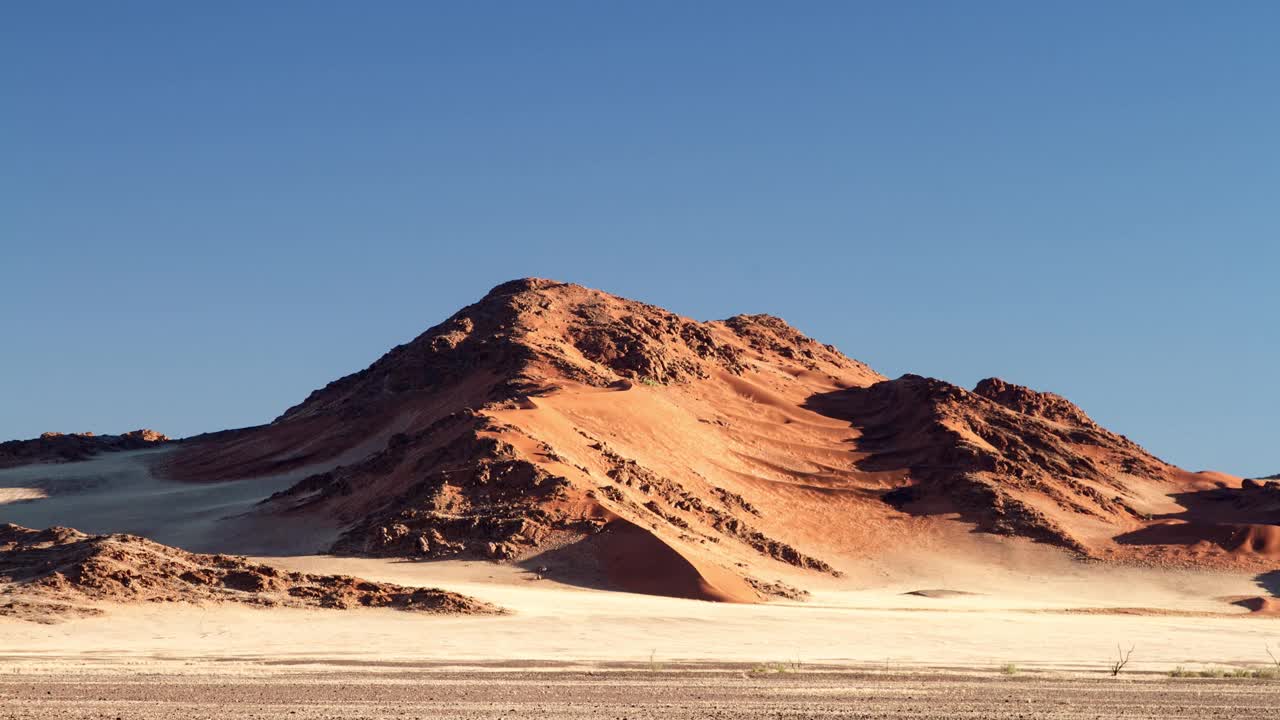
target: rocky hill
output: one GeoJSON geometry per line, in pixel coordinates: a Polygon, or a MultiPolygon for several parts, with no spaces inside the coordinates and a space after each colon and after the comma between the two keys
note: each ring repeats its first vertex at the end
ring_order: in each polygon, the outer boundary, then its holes
{"type": "Polygon", "coordinates": [[[313,469],[302,481],[263,502],[259,514],[318,518],[343,527],[331,548],[338,553],[436,558],[482,557],[526,563],[565,580],[671,595],[740,601],[798,594],[787,579],[837,575],[851,562],[904,547],[947,549],[960,527],[1054,545],[1081,556],[1129,562],[1249,563],[1274,557],[1269,545],[1233,541],[1232,531],[1263,537],[1278,518],[1267,511],[1205,515],[1206,492],[1232,496],[1212,506],[1220,511],[1246,492],[1237,477],[1183,472],[1093,422],[1082,410],[1058,396],[991,379],[970,390],[916,375],[890,380],[769,315],[749,315],[706,323],[578,285],[528,278],[504,285],[359,372],[329,383],[267,425],[195,438],[166,459],[162,471],[172,479],[207,482],[313,469]]]}

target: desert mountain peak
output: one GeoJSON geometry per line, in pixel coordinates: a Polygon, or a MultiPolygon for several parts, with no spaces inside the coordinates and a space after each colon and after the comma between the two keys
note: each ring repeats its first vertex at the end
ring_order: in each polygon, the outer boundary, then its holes
{"type": "MultiPolygon", "coordinates": [[[[1159,556],[1171,541],[1163,522],[1176,522],[1186,507],[1166,499],[1178,493],[1236,493],[1228,476],[1186,473],[1100,426],[1063,397],[988,377],[971,389],[911,374],[890,380],[770,315],[743,315],[702,323],[646,303],[567,283],[527,277],[498,285],[484,296],[362,370],[328,384],[266,426],[212,435],[182,445],[162,467],[169,477],[203,481],[309,472],[259,505],[261,516],[304,518],[334,527],[331,551],[348,554],[429,558],[480,557],[531,564],[556,577],[672,595],[742,601],[798,593],[782,579],[795,572],[839,575],[843,562],[900,547],[925,547],[920,537],[948,536],[961,528],[1040,541],[1089,557],[1130,561],[1159,556]]],[[[1275,533],[1252,525],[1271,512],[1272,495],[1239,497],[1241,526],[1220,533],[1221,562],[1250,562],[1270,555],[1275,533]]]]}
{"type": "Polygon", "coordinates": [[[499,284],[477,301],[407,343],[392,349],[368,368],[335,381],[284,413],[279,420],[330,412],[360,414],[400,396],[470,382],[482,386],[486,403],[542,391],[564,381],[599,387],[623,380],[664,384],[685,382],[723,372],[739,375],[764,362],[782,360],[812,371],[855,375],[855,379],[879,377],[863,364],[850,359],[831,346],[819,344],[775,317],[764,315],[739,315],[719,322],[698,322],[655,306],[573,284],[538,278],[523,278],[499,284]]]}

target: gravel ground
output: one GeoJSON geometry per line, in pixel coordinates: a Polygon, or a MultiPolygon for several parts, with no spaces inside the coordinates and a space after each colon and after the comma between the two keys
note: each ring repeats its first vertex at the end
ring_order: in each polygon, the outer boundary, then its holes
{"type": "Polygon", "coordinates": [[[70,676],[9,674],[0,679],[0,719],[86,718],[218,718],[287,718],[294,720],[329,718],[555,718],[593,720],[648,718],[967,718],[1189,718],[1274,719],[1280,706],[1280,681],[1175,679],[1151,676],[1114,679],[1099,676],[969,674],[940,672],[891,674],[812,669],[756,677],[748,668],[604,669],[593,671],[541,671],[491,667],[472,670],[439,669],[249,675],[143,674],[105,673],[70,676]]]}

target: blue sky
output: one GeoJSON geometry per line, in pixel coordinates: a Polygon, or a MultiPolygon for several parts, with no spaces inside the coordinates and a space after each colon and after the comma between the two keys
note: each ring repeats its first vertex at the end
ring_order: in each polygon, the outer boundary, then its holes
{"type": "Polygon", "coordinates": [[[177,436],[267,421],[329,380],[360,368],[505,280],[530,274],[574,281],[661,305],[699,319],[768,311],[890,375],[916,371],[967,385],[991,375],[1067,395],[1102,422],[1177,464],[1253,475],[1278,472],[1280,203],[1280,4],[1268,2],[891,2],[787,3],[735,2],[7,3],[0,10],[0,438],[29,437],[46,430],[115,432],[148,425],[177,436]]]}

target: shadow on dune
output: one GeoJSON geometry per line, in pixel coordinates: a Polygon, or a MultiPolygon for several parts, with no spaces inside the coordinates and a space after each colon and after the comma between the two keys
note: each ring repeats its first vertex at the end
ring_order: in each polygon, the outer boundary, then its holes
{"type": "Polygon", "coordinates": [[[755,592],[743,577],[713,565],[689,558],[644,528],[622,519],[614,519],[601,532],[564,547],[543,552],[517,564],[523,568],[540,576],[571,585],[594,589],[619,590],[644,594],[722,602],[754,602],[758,599],[755,592]]]}
{"type": "Polygon", "coordinates": [[[1186,510],[1182,512],[1159,515],[1152,519],[1184,520],[1190,522],[1248,523],[1269,524],[1280,522],[1280,490],[1267,487],[1221,487],[1171,494],[1171,498],[1186,510]]]}
{"type": "Polygon", "coordinates": [[[338,526],[305,516],[268,515],[260,511],[260,500],[297,482],[297,478],[289,475],[250,479],[195,483],[164,479],[152,472],[154,464],[173,454],[173,446],[105,453],[82,462],[28,465],[0,470],[0,487],[36,488],[45,496],[25,502],[0,505],[0,521],[35,529],[64,526],[89,534],[127,533],[192,552],[268,556],[312,554],[329,547],[337,536],[338,526]]]}
{"type": "MultiPolygon", "coordinates": [[[[560,547],[544,551],[513,563],[526,572],[530,581],[542,579],[585,589],[628,592],[669,597],[731,603],[750,603],[759,601],[757,593],[744,577],[714,565],[687,557],[649,531],[623,519],[614,519],[600,532],[560,547]]],[[[417,563],[439,562],[436,558],[400,558],[398,562],[417,563]]],[[[478,555],[461,555],[450,558],[488,562],[489,558],[478,555]]],[[[361,557],[357,554],[339,553],[346,557],[361,557]]]]}
{"type": "Polygon", "coordinates": [[[531,577],[547,579],[572,586],[598,590],[619,590],[617,586],[611,582],[601,565],[598,551],[592,538],[585,538],[565,546],[544,551],[515,563],[519,567],[530,573],[531,577]]]}
{"type": "Polygon", "coordinates": [[[1208,542],[1230,552],[1280,558],[1280,491],[1265,487],[1217,487],[1209,489],[1172,494],[1171,498],[1185,509],[1181,512],[1160,515],[1150,518],[1155,524],[1116,537],[1115,542],[1126,545],[1192,545],[1208,542]]]}
{"type": "Polygon", "coordinates": [[[1259,586],[1274,597],[1280,598],[1280,570],[1276,570],[1258,575],[1255,579],[1259,586]]]}

